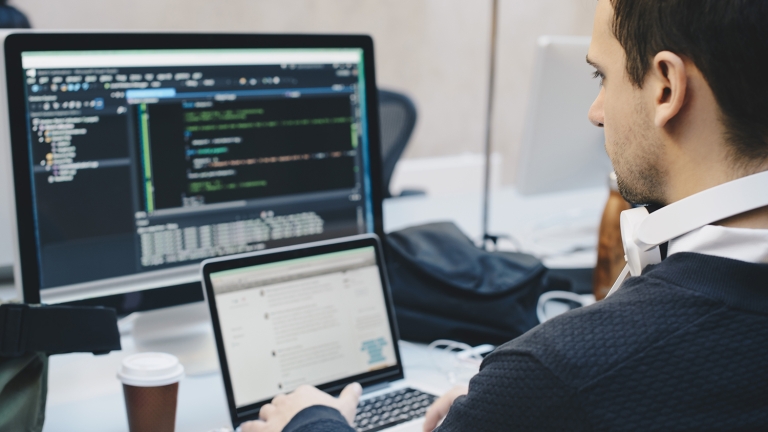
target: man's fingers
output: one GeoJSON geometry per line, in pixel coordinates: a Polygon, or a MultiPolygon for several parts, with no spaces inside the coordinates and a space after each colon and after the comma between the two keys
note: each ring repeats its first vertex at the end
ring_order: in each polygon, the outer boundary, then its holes
{"type": "Polygon", "coordinates": [[[348,385],[344,388],[339,396],[336,407],[351,425],[354,421],[360,396],[362,395],[362,387],[357,383],[353,383],[348,385]]]}
{"type": "Polygon", "coordinates": [[[262,406],[259,412],[259,419],[266,421],[270,419],[268,418],[276,411],[276,407],[272,404],[270,403],[262,406]]]}
{"type": "Polygon", "coordinates": [[[446,417],[452,405],[456,398],[462,395],[467,394],[468,390],[468,386],[456,386],[437,399],[428,409],[425,414],[425,422],[422,429],[426,432],[430,432],[435,429],[441,420],[446,417]]]}
{"type": "Polygon", "coordinates": [[[298,387],[294,392],[296,394],[305,394],[315,392],[318,390],[314,387],[306,384],[303,384],[298,387]]]}
{"type": "Polygon", "coordinates": [[[261,420],[254,420],[256,421],[251,421],[243,423],[240,427],[241,432],[259,432],[265,430],[266,426],[265,422],[261,420]]]}
{"type": "Polygon", "coordinates": [[[283,403],[286,398],[286,395],[284,394],[277,394],[279,395],[275,396],[271,402],[271,404],[278,406],[282,403],[283,403]]]}
{"type": "Polygon", "coordinates": [[[353,383],[348,385],[344,388],[340,394],[339,398],[342,403],[347,403],[356,407],[358,403],[359,399],[362,394],[362,386],[358,383],[353,383]]]}
{"type": "Polygon", "coordinates": [[[440,398],[428,408],[425,414],[425,420],[423,427],[424,432],[431,432],[436,428],[438,424],[446,415],[452,401],[447,401],[442,398],[440,398]]]}

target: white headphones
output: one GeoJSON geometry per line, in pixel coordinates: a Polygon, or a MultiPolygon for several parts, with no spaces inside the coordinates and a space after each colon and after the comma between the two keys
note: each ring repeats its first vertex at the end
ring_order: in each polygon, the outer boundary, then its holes
{"type": "Polygon", "coordinates": [[[639,276],[646,266],[661,263],[661,254],[658,246],[662,244],[706,225],[755,209],[768,206],[768,170],[760,173],[740,178],[714,187],[695,194],[664,207],[650,214],[645,207],[641,207],[623,211],[620,217],[621,232],[627,264],[606,297],[615,292],[629,276],[639,276]]]}

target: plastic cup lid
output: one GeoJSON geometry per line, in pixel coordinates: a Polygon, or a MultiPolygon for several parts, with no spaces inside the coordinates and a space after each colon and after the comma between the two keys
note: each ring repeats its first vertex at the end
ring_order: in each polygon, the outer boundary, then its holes
{"type": "Polygon", "coordinates": [[[139,387],[154,387],[167,385],[175,383],[181,380],[184,375],[184,368],[175,356],[165,353],[148,352],[131,355],[122,360],[122,364],[117,376],[123,384],[139,387]]]}

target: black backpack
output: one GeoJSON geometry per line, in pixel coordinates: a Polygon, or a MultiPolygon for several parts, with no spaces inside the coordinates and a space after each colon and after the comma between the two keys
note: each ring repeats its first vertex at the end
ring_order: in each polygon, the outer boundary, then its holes
{"type": "Polygon", "coordinates": [[[386,238],[386,257],[388,272],[401,339],[428,343],[438,339],[450,339],[474,345],[485,343],[498,345],[519,336],[538,324],[536,309],[538,298],[544,291],[557,290],[571,291],[570,281],[549,275],[548,269],[537,258],[523,253],[489,252],[479,248],[452,223],[442,222],[413,227],[388,234],[386,238]]]}
{"type": "Polygon", "coordinates": [[[117,323],[117,316],[114,309],[78,306],[53,306],[18,304],[1,304],[0,309],[0,431],[40,432],[43,428],[47,391],[48,355],[75,352],[91,352],[95,354],[105,354],[122,348],[117,323]]]}

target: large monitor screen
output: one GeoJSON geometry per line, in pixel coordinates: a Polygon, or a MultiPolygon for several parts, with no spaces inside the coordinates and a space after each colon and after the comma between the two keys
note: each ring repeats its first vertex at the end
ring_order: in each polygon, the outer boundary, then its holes
{"type": "Polygon", "coordinates": [[[375,231],[366,109],[366,72],[361,48],[298,48],[294,49],[181,49],[85,51],[29,51],[21,53],[27,114],[27,146],[38,276],[43,302],[66,302],[196,281],[198,263],[206,258],[375,231]]]}

